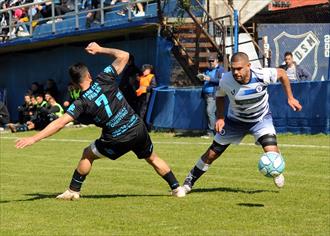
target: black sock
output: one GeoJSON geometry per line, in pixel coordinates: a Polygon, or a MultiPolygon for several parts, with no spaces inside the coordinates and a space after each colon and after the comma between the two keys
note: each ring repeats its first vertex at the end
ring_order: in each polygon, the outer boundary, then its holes
{"type": "Polygon", "coordinates": [[[16,128],[16,132],[23,132],[28,131],[28,126],[25,124],[19,124],[21,125],[17,125],[16,128]]]}
{"type": "Polygon", "coordinates": [[[193,187],[194,183],[207,171],[200,170],[199,168],[195,166],[191,171],[190,173],[191,179],[191,183],[193,187]]]}
{"type": "Polygon", "coordinates": [[[70,187],[69,188],[74,191],[79,192],[84,181],[87,175],[82,175],[76,170],[75,170],[73,175],[72,178],[70,185],[70,187]]]}
{"type": "Polygon", "coordinates": [[[177,180],[172,171],[170,171],[163,176],[162,177],[169,185],[172,190],[177,188],[178,186],[179,188],[179,184],[177,180]]]}

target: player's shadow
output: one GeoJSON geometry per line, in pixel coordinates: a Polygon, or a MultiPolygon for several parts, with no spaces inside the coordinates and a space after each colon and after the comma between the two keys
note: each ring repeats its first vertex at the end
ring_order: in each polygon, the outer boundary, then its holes
{"type": "MultiPolygon", "coordinates": [[[[167,195],[155,194],[106,194],[104,195],[82,195],[81,197],[85,199],[106,199],[117,198],[136,197],[163,197],[167,195]]],[[[47,199],[55,199],[56,197],[59,193],[55,194],[45,194],[37,193],[34,193],[30,194],[25,194],[25,196],[29,196],[31,198],[17,200],[13,200],[9,201],[10,200],[1,200],[0,203],[1,204],[13,202],[18,202],[31,201],[47,199]]]]}
{"type": "Polygon", "coordinates": [[[256,203],[239,203],[236,205],[240,206],[249,207],[264,207],[264,204],[256,203]]]}
{"type": "Polygon", "coordinates": [[[187,131],[185,132],[179,132],[175,133],[174,137],[200,137],[206,134],[204,133],[206,132],[193,132],[187,131]]]}
{"type": "Polygon", "coordinates": [[[246,189],[234,188],[224,187],[220,187],[218,188],[196,188],[191,191],[192,192],[228,192],[239,193],[250,194],[254,194],[266,192],[278,193],[280,191],[271,190],[253,189],[250,190],[246,189]]]}

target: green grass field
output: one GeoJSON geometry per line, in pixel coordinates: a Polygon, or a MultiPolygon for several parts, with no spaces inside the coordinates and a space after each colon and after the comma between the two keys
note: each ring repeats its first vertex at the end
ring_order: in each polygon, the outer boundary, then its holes
{"type": "MultiPolygon", "coordinates": [[[[310,235],[330,235],[330,137],[323,135],[278,135],[278,142],[286,161],[286,186],[280,190],[275,187],[271,179],[262,176],[257,169],[257,162],[262,152],[260,147],[253,145],[253,140],[250,136],[245,138],[242,145],[230,147],[223,155],[196,184],[192,193],[181,199],[170,197],[168,186],[144,160],[138,160],[131,152],[116,161],[102,159],[95,162],[92,172],[87,178],[82,189],[82,198],[78,201],[61,201],[53,198],[66,189],[79,159],[83,148],[99,135],[98,128],[73,128],[64,130],[59,133],[24,150],[17,150],[14,146],[15,138],[33,134],[23,133],[18,134],[4,133],[0,134],[0,160],[1,194],[0,205],[1,215],[0,224],[0,236],[19,235],[153,235],[310,235]]],[[[181,183],[188,172],[212,141],[195,137],[186,137],[168,133],[151,133],[155,150],[161,157],[169,163],[181,183]]]]}

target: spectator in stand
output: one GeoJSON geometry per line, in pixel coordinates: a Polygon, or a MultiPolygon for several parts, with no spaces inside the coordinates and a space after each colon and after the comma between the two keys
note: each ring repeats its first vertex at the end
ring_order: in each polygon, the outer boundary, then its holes
{"type": "MultiPolygon", "coordinates": [[[[24,19],[27,23],[30,19],[28,18],[31,14],[32,18],[32,27],[35,27],[39,22],[39,20],[43,18],[42,12],[43,6],[39,4],[35,4],[37,5],[31,6],[28,10],[28,17],[25,19],[24,19]]],[[[42,1],[40,0],[35,0],[32,2],[36,3],[40,3],[42,1]]]]}
{"type": "Polygon", "coordinates": [[[136,94],[138,98],[138,108],[137,108],[139,116],[145,121],[145,115],[147,111],[148,104],[153,87],[154,88],[157,86],[155,76],[152,72],[153,72],[153,66],[149,64],[144,64],[142,67],[142,75],[137,77],[138,83],[139,81],[139,87],[136,91],[136,94]]]}
{"type": "MultiPolygon", "coordinates": [[[[88,13],[86,17],[86,23],[85,27],[88,28],[90,28],[92,23],[100,24],[101,22],[101,11],[99,10],[100,11],[90,12],[88,13]]],[[[101,7],[101,3],[100,0],[92,0],[91,3],[91,9],[97,9],[101,7]]],[[[103,1],[103,5],[104,7],[108,7],[110,5],[105,0],[101,0],[103,1]]],[[[105,10],[103,11],[105,12],[111,10],[109,9],[105,10]]]]}
{"type": "Polygon", "coordinates": [[[125,98],[128,103],[133,109],[136,113],[138,111],[137,106],[137,96],[135,91],[139,86],[137,79],[136,81],[137,76],[142,72],[140,70],[135,64],[134,56],[130,54],[129,59],[127,65],[122,74],[121,80],[120,81],[119,88],[122,92],[125,98]]]}
{"type": "Polygon", "coordinates": [[[17,37],[26,37],[30,36],[29,30],[26,23],[28,20],[27,16],[27,11],[26,13],[25,9],[17,9],[15,12],[14,16],[15,24],[16,31],[15,32],[17,37]]]}
{"type": "Polygon", "coordinates": [[[293,81],[297,82],[298,81],[308,81],[312,80],[311,75],[303,66],[297,65],[295,61],[293,60],[293,56],[291,52],[285,52],[284,56],[284,60],[285,64],[280,66],[280,68],[284,69],[286,72],[288,77],[291,82],[293,81]]]}
{"type": "MultiPolygon", "coordinates": [[[[137,4],[136,2],[136,6],[138,10],[137,14],[134,9],[135,8],[130,7],[126,7],[121,10],[116,13],[121,16],[125,16],[128,11],[128,9],[130,9],[134,16],[137,17],[141,17],[145,16],[144,8],[143,7],[142,3],[138,2],[137,4]]],[[[112,0],[110,4],[110,5],[114,5],[116,4],[117,0],[112,0]]],[[[121,0],[122,3],[127,3],[130,1],[128,0],[121,0]]]]}
{"type": "Polygon", "coordinates": [[[202,138],[210,138],[215,135],[215,131],[216,109],[216,102],[215,93],[218,86],[223,73],[224,73],[224,69],[219,63],[223,61],[222,57],[213,55],[211,55],[208,60],[210,67],[202,74],[198,74],[198,78],[203,81],[202,96],[204,98],[206,105],[206,112],[208,120],[208,126],[207,135],[202,136],[202,138]]]}
{"type": "Polygon", "coordinates": [[[10,122],[10,118],[8,110],[4,103],[0,101],[0,130],[3,131],[5,126],[10,122]]]}
{"type": "MultiPolygon", "coordinates": [[[[9,23],[9,16],[8,12],[4,12],[0,15],[1,37],[1,41],[6,41],[10,36],[9,27],[8,29],[9,23]]],[[[0,9],[3,10],[7,9],[9,4],[8,1],[2,1],[1,3],[1,7],[0,9]]]]}
{"type": "Polygon", "coordinates": [[[144,9],[142,3],[138,2],[136,4],[138,11],[136,14],[133,15],[136,17],[144,17],[145,15],[144,9]]]}
{"type": "Polygon", "coordinates": [[[54,79],[48,79],[46,85],[45,92],[50,94],[57,100],[59,100],[60,93],[58,89],[57,85],[54,79]]]}
{"type": "Polygon", "coordinates": [[[26,123],[26,122],[31,120],[33,116],[35,111],[35,107],[33,103],[32,102],[31,97],[29,94],[25,94],[24,99],[24,103],[20,106],[17,108],[18,112],[18,120],[20,124],[22,124],[26,123]]]}
{"type": "Polygon", "coordinates": [[[61,0],[60,3],[60,5],[56,5],[55,8],[55,12],[57,16],[63,15],[69,12],[71,12],[75,10],[75,0],[61,0]]]}
{"type": "MultiPolygon", "coordinates": [[[[39,18],[48,18],[52,17],[52,1],[48,1],[50,2],[41,3],[41,4],[37,6],[38,12],[42,15],[39,15],[39,18]],[[40,17],[41,16],[43,17],[40,17]]],[[[60,15],[61,15],[61,13],[58,8],[60,5],[59,3],[55,2],[55,8],[54,17],[60,15]]],[[[62,18],[57,17],[55,20],[55,22],[59,22],[63,20],[62,18]]],[[[50,24],[54,21],[50,20],[49,20],[45,23],[50,24]]],[[[40,0],[36,0],[38,1],[40,0]]]]}

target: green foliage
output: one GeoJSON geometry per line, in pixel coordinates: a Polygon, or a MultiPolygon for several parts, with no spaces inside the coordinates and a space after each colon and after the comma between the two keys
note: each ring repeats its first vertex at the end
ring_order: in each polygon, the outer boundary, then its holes
{"type": "MultiPolygon", "coordinates": [[[[176,27],[181,25],[185,23],[185,14],[187,10],[191,10],[193,11],[198,9],[197,7],[191,4],[191,0],[180,0],[176,2],[176,5],[173,11],[173,14],[176,15],[177,19],[177,20],[174,24],[176,27]]],[[[167,4],[166,0],[165,3],[166,4],[167,4]]]]}
{"type": "MultiPolygon", "coordinates": [[[[181,199],[170,197],[168,186],[145,161],[139,160],[130,152],[116,161],[102,159],[95,162],[92,171],[86,180],[82,190],[82,198],[78,201],[61,201],[53,198],[66,189],[83,150],[90,142],[99,137],[100,130],[96,128],[83,129],[65,129],[59,133],[26,149],[18,150],[14,148],[14,140],[18,137],[30,135],[34,132],[15,134],[0,134],[0,190],[1,194],[0,205],[0,235],[43,235],[60,236],[69,235],[185,235],[328,235],[330,231],[330,175],[329,136],[321,135],[312,136],[302,135],[279,135],[278,140],[281,151],[286,161],[286,186],[280,190],[275,187],[271,179],[262,176],[257,169],[257,163],[261,153],[261,148],[253,145],[253,140],[250,136],[243,140],[243,145],[229,147],[223,155],[196,184],[193,192],[186,197],[181,199]]],[[[155,150],[161,157],[168,162],[181,183],[188,172],[212,141],[195,137],[186,137],[169,133],[152,133],[155,150]]]]}

